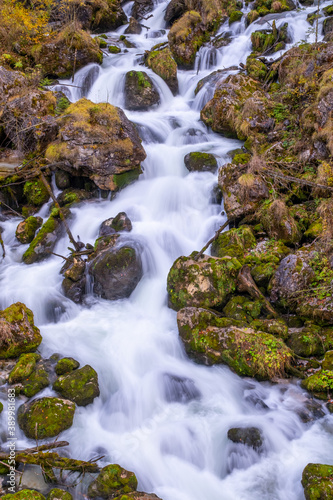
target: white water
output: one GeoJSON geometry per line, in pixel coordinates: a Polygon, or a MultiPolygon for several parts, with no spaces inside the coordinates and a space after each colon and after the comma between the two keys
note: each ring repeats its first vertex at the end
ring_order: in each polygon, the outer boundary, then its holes
{"type": "MultiPolygon", "coordinates": [[[[303,468],[309,462],[333,463],[333,419],[329,414],[314,423],[304,424],[298,415],[308,396],[295,382],[274,385],[240,378],[224,366],[202,367],[188,360],[179,341],[175,313],[167,308],[166,277],[174,259],[200,249],[224,220],[221,206],[211,203],[211,193],[218,176],[210,173],[188,173],[184,166],[184,155],[192,151],[206,151],[216,154],[220,166],[227,161],[227,152],[240,146],[240,142],[227,139],[210,132],[199,119],[199,111],[213,93],[208,84],[194,97],[194,90],[198,81],[215,69],[223,69],[245,61],[251,49],[250,33],[262,27],[256,23],[245,29],[243,20],[231,26],[234,36],[230,46],[215,51],[216,66],[212,66],[208,48],[201,49],[195,71],[179,71],[180,96],[174,97],[161,79],[145,68],[159,89],[162,104],[148,112],[125,112],[138,126],[147,155],[142,177],[111,201],[95,200],[73,208],[72,233],[86,243],[95,241],[101,222],[123,210],[133,222],[133,231],[125,237],[143,247],[144,276],[129,300],[110,302],[91,296],[83,306],[77,306],[63,296],[61,288],[60,262],[57,257],[29,266],[19,263],[26,248],[15,241],[15,229],[19,219],[1,222],[7,254],[0,267],[0,309],[20,300],[33,310],[43,337],[41,352],[45,357],[55,352],[77,358],[82,365],[89,363],[98,371],[101,395],[91,406],[77,408],[73,427],[60,436],[70,442],[70,455],[87,460],[97,454],[105,454],[105,463],[115,462],[136,473],[140,489],[155,493],[165,500],[304,500],[300,481],[303,468]],[[227,429],[237,426],[255,426],[261,429],[265,440],[262,454],[227,440],[227,429]],[[185,378],[181,401],[172,401],[181,388],[169,376],[185,378]]],[[[133,68],[143,70],[139,65],[141,53],[167,38],[146,37],[144,29],[141,35],[127,36],[137,47],[105,58],[103,66],[91,65],[76,73],[74,85],[83,86],[83,91],[61,84],[73,101],[84,96],[96,102],[106,101],[124,107],[123,86],[125,73],[133,68]]],[[[277,24],[288,21],[294,42],[305,39],[309,26],[305,17],[313,8],[304,11],[287,13],[279,17],[277,24]]],[[[154,30],[164,29],[163,16],[167,1],[156,4],[154,17],[144,22],[154,30]]],[[[56,253],[66,254],[69,242],[65,237],[57,243],[56,253]]],[[[29,444],[18,429],[18,447],[29,444]]],[[[45,205],[39,214],[46,219],[49,209],[45,205]]],[[[51,388],[36,396],[52,394],[51,388]]],[[[231,29],[226,24],[219,32],[231,29]]]]}

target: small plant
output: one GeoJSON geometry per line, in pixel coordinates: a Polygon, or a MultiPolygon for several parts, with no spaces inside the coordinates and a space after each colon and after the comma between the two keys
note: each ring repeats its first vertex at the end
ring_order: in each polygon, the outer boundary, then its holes
{"type": "Polygon", "coordinates": [[[42,79],[41,79],[40,83],[40,87],[46,87],[52,85],[52,80],[46,77],[42,79]]]}
{"type": "Polygon", "coordinates": [[[70,104],[69,100],[65,97],[61,97],[57,103],[55,110],[55,114],[59,115],[65,112],[67,108],[68,108],[70,104]]]}

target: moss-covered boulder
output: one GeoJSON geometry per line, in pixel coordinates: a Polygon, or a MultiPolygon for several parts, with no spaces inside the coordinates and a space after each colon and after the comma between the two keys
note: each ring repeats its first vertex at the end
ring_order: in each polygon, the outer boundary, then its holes
{"type": "Polygon", "coordinates": [[[31,216],[26,219],[18,224],[15,235],[18,240],[23,244],[31,243],[35,236],[36,231],[42,226],[43,222],[42,217],[37,217],[31,216]]]}
{"type": "Polygon", "coordinates": [[[289,328],[289,337],[286,343],[296,354],[303,357],[318,356],[322,356],[325,350],[324,339],[321,334],[321,328],[316,325],[311,325],[301,328],[289,328]]]}
{"type": "Polygon", "coordinates": [[[60,122],[60,132],[59,141],[49,146],[46,152],[46,157],[51,163],[56,162],[62,165],[61,169],[68,172],[75,177],[80,176],[88,177],[101,189],[115,191],[134,181],[141,172],[140,164],[145,159],[146,155],[135,127],[126,117],[122,110],[107,103],[96,104],[86,99],[81,99],[69,106],[66,113],[60,122]]]}
{"type": "Polygon", "coordinates": [[[116,300],[129,297],[136,287],[141,279],[143,272],[141,259],[136,249],[129,246],[125,246],[120,248],[107,247],[99,253],[95,259],[91,263],[89,273],[94,279],[94,284],[93,289],[95,293],[103,298],[110,300],[116,300]]]}
{"type": "Polygon", "coordinates": [[[46,365],[44,361],[38,361],[30,374],[22,383],[22,387],[21,392],[26,396],[30,398],[34,396],[39,392],[45,388],[49,386],[50,383],[48,371],[46,365]]]}
{"type": "Polygon", "coordinates": [[[256,240],[252,230],[249,226],[240,226],[239,228],[226,231],[220,234],[214,241],[211,248],[211,255],[218,257],[223,257],[228,256],[237,258],[241,263],[244,260],[246,253],[256,245],[256,240]]]}
{"type": "Polygon", "coordinates": [[[254,301],[244,296],[233,296],[226,305],[223,309],[223,314],[228,318],[232,318],[240,321],[249,322],[257,318],[261,315],[262,303],[258,300],[259,301],[254,301]]]}
{"type": "Polygon", "coordinates": [[[68,188],[70,189],[65,189],[63,192],[58,195],[57,200],[61,208],[62,207],[69,207],[82,201],[91,199],[93,197],[93,193],[84,189],[78,189],[68,188]]]}
{"type": "Polygon", "coordinates": [[[85,406],[93,402],[94,399],[100,395],[98,380],[98,376],[95,370],[91,366],[87,365],[81,368],[61,376],[54,382],[53,389],[58,392],[65,398],[75,402],[79,406],[85,406]]]}
{"type": "Polygon", "coordinates": [[[35,370],[36,364],[41,358],[40,354],[32,353],[22,354],[14,367],[11,371],[9,375],[9,382],[10,384],[22,382],[23,381],[30,376],[30,374],[35,370]]]}
{"type": "Polygon", "coordinates": [[[108,236],[117,232],[130,232],[132,229],[132,224],[130,220],[125,212],[120,212],[114,217],[108,219],[103,222],[100,227],[99,232],[99,236],[103,237],[108,236]]]}
{"type": "Polygon", "coordinates": [[[49,200],[50,196],[44,184],[41,180],[37,179],[38,180],[28,181],[24,184],[24,194],[27,199],[29,205],[37,206],[41,206],[49,200]]]}
{"type": "Polygon", "coordinates": [[[229,440],[235,443],[240,443],[255,449],[256,450],[260,449],[263,443],[263,438],[260,429],[253,427],[240,427],[234,428],[229,429],[227,435],[229,440]]]}
{"type": "Polygon", "coordinates": [[[285,246],[280,240],[270,239],[260,240],[257,245],[248,252],[244,260],[245,263],[250,266],[252,276],[257,285],[266,289],[268,286],[272,277],[276,271],[282,258],[291,253],[291,249],[285,246]]]}
{"type": "Polygon", "coordinates": [[[35,438],[42,439],[54,437],[65,430],[72,426],[75,410],[75,404],[71,401],[63,399],[45,397],[47,398],[35,399],[34,401],[26,403],[20,406],[18,412],[18,422],[20,427],[28,438],[35,439],[35,438]]]}
{"type": "Polygon", "coordinates": [[[236,279],[241,266],[238,260],[233,258],[227,257],[220,259],[203,255],[198,261],[194,260],[192,256],[188,257],[179,257],[174,263],[168,274],[167,284],[170,306],[176,310],[188,306],[208,308],[220,308],[225,304],[230,294],[236,290],[236,279]]]}
{"type": "Polygon", "coordinates": [[[103,57],[98,41],[90,36],[86,31],[77,28],[76,23],[70,23],[61,31],[51,35],[46,43],[41,43],[34,46],[31,51],[31,56],[36,64],[40,65],[44,74],[59,78],[65,78],[72,75],[74,67],[76,71],[90,63],[102,63],[103,57]]]}
{"type": "Polygon", "coordinates": [[[272,335],[257,331],[250,328],[238,328],[234,326],[223,328],[210,326],[205,329],[190,332],[186,329],[180,332],[186,351],[191,358],[198,362],[208,365],[219,363],[227,364],[231,368],[239,375],[254,377],[258,380],[268,380],[285,375],[289,368],[292,360],[292,353],[282,340],[278,339],[272,335]]]}
{"type": "Polygon", "coordinates": [[[114,463],[103,468],[97,478],[89,485],[88,494],[90,498],[94,498],[98,497],[105,498],[112,498],[135,491],[137,487],[137,479],[134,473],[126,470],[114,463]]]}
{"type": "Polygon", "coordinates": [[[73,498],[71,494],[62,489],[56,488],[54,488],[48,493],[47,500],[73,500],[73,498]]]}
{"type": "Polygon", "coordinates": [[[28,489],[24,489],[13,494],[8,494],[1,497],[1,500],[45,500],[45,498],[42,494],[35,490],[28,489]]]}
{"type": "Polygon", "coordinates": [[[173,94],[176,95],[178,91],[177,65],[175,61],[169,48],[167,47],[160,50],[151,50],[146,58],[146,62],[147,66],[153,70],[156,74],[162,78],[169,87],[173,94]]]}
{"type": "Polygon", "coordinates": [[[229,25],[233,24],[235,22],[240,21],[243,16],[243,12],[242,12],[238,10],[233,10],[230,15],[229,18],[229,25]]]}
{"type": "Polygon", "coordinates": [[[316,397],[320,399],[331,399],[331,395],[333,394],[333,371],[329,370],[321,370],[305,379],[301,382],[302,387],[306,389],[310,392],[316,397]]]}
{"type": "Polygon", "coordinates": [[[130,110],[139,111],[147,110],[154,105],[159,104],[160,100],[159,94],[154,84],[149,76],[145,72],[137,71],[131,71],[125,74],[125,107],[130,110]]]}
{"type": "Polygon", "coordinates": [[[224,208],[227,214],[228,218],[233,219],[240,220],[245,216],[252,214],[259,208],[260,202],[269,197],[269,190],[266,182],[261,176],[249,173],[247,173],[247,169],[245,165],[241,165],[234,163],[230,163],[222,167],[219,172],[218,184],[222,192],[224,201],[224,208]]]}
{"type": "Polygon", "coordinates": [[[29,247],[23,255],[22,259],[24,263],[29,265],[47,259],[51,255],[58,240],[64,231],[64,226],[57,211],[54,216],[52,214],[49,218],[43,225],[35,237],[30,244],[29,247]]]}
{"type": "Polygon", "coordinates": [[[328,370],[333,371],[333,351],[329,351],[325,353],[325,355],[324,359],[322,363],[322,369],[324,370],[328,370]]]}
{"type": "Polygon", "coordinates": [[[316,464],[310,463],[304,468],[302,475],[302,485],[304,489],[304,493],[306,500],[330,500],[333,496],[333,465],[316,464]]]}
{"type": "Polygon", "coordinates": [[[193,11],[186,12],[179,20],[174,23],[169,32],[168,37],[170,49],[175,60],[179,67],[187,69],[191,69],[194,65],[196,54],[199,48],[201,47],[205,40],[204,33],[202,27],[202,18],[198,12],[191,10],[193,11]]]}
{"type": "Polygon", "coordinates": [[[214,155],[209,153],[196,152],[192,152],[185,156],[184,161],[186,168],[191,172],[195,171],[202,172],[210,172],[214,173],[217,169],[217,163],[216,159],[214,155]]]}
{"type": "Polygon", "coordinates": [[[32,311],[19,301],[6,309],[0,312],[0,358],[12,358],[20,356],[21,354],[35,351],[41,342],[43,340],[39,330],[34,324],[34,319],[32,311]]]}
{"type": "Polygon", "coordinates": [[[60,359],[57,363],[55,367],[55,371],[58,376],[64,375],[69,373],[79,368],[80,364],[80,363],[73,358],[69,357],[65,357],[65,358],[60,359]]]}

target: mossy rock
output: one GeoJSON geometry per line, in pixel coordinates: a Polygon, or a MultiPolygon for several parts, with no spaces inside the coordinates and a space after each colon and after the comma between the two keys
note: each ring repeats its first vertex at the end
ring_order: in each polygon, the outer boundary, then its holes
{"type": "Polygon", "coordinates": [[[230,294],[236,290],[236,279],[241,266],[238,260],[230,257],[218,258],[203,256],[197,261],[191,257],[179,257],[174,263],[168,274],[167,283],[167,288],[171,307],[177,310],[187,306],[207,308],[220,308],[226,303],[230,294]]]}
{"type": "Polygon", "coordinates": [[[110,45],[108,51],[109,49],[109,52],[113,54],[117,54],[121,52],[121,50],[118,46],[112,45],[110,45]]]}
{"type": "Polygon", "coordinates": [[[36,365],[34,369],[27,379],[22,382],[23,387],[21,391],[24,395],[30,398],[32,397],[45,388],[49,386],[50,382],[48,373],[44,362],[40,361],[36,365]]]}
{"type": "Polygon", "coordinates": [[[333,497],[333,465],[317,464],[310,463],[304,468],[302,475],[302,485],[304,489],[304,493],[306,500],[331,500],[333,497]]]}
{"type": "Polygon", "coordinates": [[[245,254],[256,245],[256,240],[250,227],[246,226],[240,226],[239,228],[226,231],[219,235],[217,239],[212,243],[211,252],[212,255],[218,257],[223,257],[228,256],[237,258],[242,263],[244,260],[245,254]]]}
{"type": "Polygon", "coordinates": [[[243,13],[240,11],[236,10],[232,12],[229,17],[229,25],[230,25],[235,22],[240,21],[243,16],[243,13]]]}
{"type": "Polygon", "coordinates": [[[4,408],[3,405],[4,404],[0,402],[0,414],[1,414],[4,408]]]}
{"type": "Polygon", "coordinates": [[[217,161],[214,155],[209,153],[197,152],[193,152],[185,155],[184,161],[186,168],[191,172],[195,171],[198,172],[210,172],[214,173],[217,169],[218,165],[217,166],[217,161]]]}
{"type": "Polygon", "coordinates": [[[261,61],[255,57],[251,55],[247,57],[246,64],[246,69],[249,76],[254,79],[259,81],[264,82],[267,76],[268,70],[267,66],[261,61]]]}
{"type": "Polygon", "coordinates": [[[31,375],[35,368],[37,363],[41,358],[40,354],[32,353],[27,354],[22,354],[19,359],[15,366],[11,371],[9,375],[9,383],[12,384],[22,382],[31,375]]]}
{"type": "Polygon", "coordinates": [[[57,363],[55,367],[55,371],[58,376],[64,375],[69,373],[79,368],[80,364],[79,362],[72,358],[65,357],[65,358],[60,359],[57,363]]]}
{"type": "Polygon", "coordinates": [[[260,219],[263,226],[269,237],[281,240],[284,244],[297,244],[301,239],[302,235],[296,222],[285,202],[281,199],[272,202],[264,203],[261,208],[260,219]]]}
{"type": "Polygon", "coordinates": [[[130,110],[138,111],[146,110],[152,106],[160,103],[160,96],[152,80],[145,72],[137,71],[131,71],[126,73],[125,80],[125,107],[130,110]]]}
{"type": "Polygon", "coordinates": [[[31,243],[35,236],[36,231],[41,227],[43,223],[43,218],[31,216],[26,219],[18,224],[15,235],[18,240],[23,244],[31,243]]]}
{"type": "Polygon", "coordinates": [[[24,263],[29,265],[44,260],[50,256],[53,251],[56,244],[59,238],[63,231],[63,223],[58,216],[55,217],[51,215],[47,221],[43,225],[38,233],[32,241],[29,247],[23,255],[22,259],[24,263]]]}
{"type": "Polygon", "coordinates": [[[110,498],[114,498],[117,496],[135,491],[138,483],[134,473],[126,470],[116,464],[112,464],[103,468],[97,478],[89,485],[88,492],[88,497],[93,498],[100,497],[105,499],[110,498]]]}
{"type": "Polygon", "coordinates": [[[67,429],[72,426],[75,410],[75,404],[71,401],[63,399],[51,397],[44,397],[46,398],[37,399],[31,402],[26,403],[20,406],[18,412],[18,424],[28,438],[33,439],[37,438],[42,439],[58,436],[59,433],[67,429]]]}
{"type": "Polygon", "coordinates": [[[259,332],[249,328],[239,328],[233,327],[225,328],[210,327],[200,331],[196,334],[189,334],[182,335],[186,351],[190,357],[199,362],[208,365],[219,363],[227,364],[231,368],[239,375],[253,377],[259,380],[270,380],[276,377],[284,376],[289,369],[292,359],[292,353],[282,340],[276,338],[272,335],[263,332],[259,332]]]}
{"type": "Polygon", "coordinates": [[[247,446],[257,450],[261,448],[263,443],[263,438],[260,429],[253,427],[248,427],[242,428],[233,428],[229,429],[227,435],[229,440],[235,443],[239,443],[247,446]]]}
{"type": "Polygon", "coordinates": [[[73,499],[72,495],[64,490],[58,488],[54,488],[48,493],[47,500],[73,500],[73,499]]]}
{"type": "Polygon", "coordinates": [[[175,61],[169,48],[168,47],[161,50],[152,50],[148,55],[146,61],[147,66],[153,70],[156,74],[162,78],[169,87],[173,94],[177,94],[178,90],[177,65],[175,61]]]}
{"type": "Polygon", "coordinates": [[[322,369],[325,370],[333,371],[333,351],[329,351],[325,353],[325,355],[324,359],[322,363],[322,369]]]}
{"type": "Polygon", "coordinates": [[[24,194],[29,204],[35,206],[41,206],[49,200],[50,196],[47,189],[44,184],[41,180],[37,180],[33,181],[27,181],[24,185],[24,194]]]}
{"type": "Polygon", "coordinates": [[[192,10],[187,12],[178,20],[174,23],[169,32],[168,37],[170,49],[175,60],[178,66],[185,69],[191,69],[194,64],[197,52],[206,40],[205,34],[202,28],[202,17],[197,11],[192,10]]]}
{"type": "Polygon", "coordinates": [[[299,356],[303,357],[320,356],[324,354],[324,344],[323,339],[321,335],[321,328],[316,325],[313,325],[302,328],[289,328],[289,338],[287,341],[287,345],[299,356]]]}
{"type": "Polygon", "coordinates": [[[1,497],[1,500],[45,500],[45,498],[42,494],[35,490],[25,489],[20,491],[13,494],[8,494],[1,497]]]}
{"type": "Polygon", "coordinates": [[[42,337],[39,330],[34,324],[34,319],[32,311],[19,301],[0,312],[0,337],[1,341],[0,354],[0,358],[14,358],[20,356],[21,354],[35,351],[42,341],[42,337]]]}
{"type": "Polygon", "coordinates": [[[242,296],[233,296],[226,305],[223,310],[224,315],[228,318],[232,318],[240,321],[249,322],[259,317],[261,313],[261,311],[263,304],[259,301],[254,301],[250,300],[246,297],[242,296]]]}
{"type": "Polygon", "coordinates": [[[65,398],[75,402],[79,406],[85,406],[93,402],[94,399],[100,395],[98,380],[98,376],[95,370],[91,366],[87,365],[82,368],[73,371],[66,375],[61,376],[53,383],[53,389],[61,394],[65,398]]]}
{"type": "Polygon", "coordinates": [[[68,188],[70,189],[65,189],[57,198],[58,204],[59,202],[60,207],[69,207],[82,201],[91,199],[93,197],[93,193],[89,192],[84,189],[76,189],[68,188]]]}
{"type": "Polygon", "coordinates": [[[320,399],[330,399],[329,395],[333,393],[333,371],[329,370],[322,370],[301,381],[302,387],[306,389],[320,399]]]}
{"type": "Polygon", "coordinates": [[[254,319],[250,324],[251,328],[257,331],[262,331],[276,336],[280,338],[285,341],[288,337],[288,327],[284,320],[280,319],[254,319]]]}

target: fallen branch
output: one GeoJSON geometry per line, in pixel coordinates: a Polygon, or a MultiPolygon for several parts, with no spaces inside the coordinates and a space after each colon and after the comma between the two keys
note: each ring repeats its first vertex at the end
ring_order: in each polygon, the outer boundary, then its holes
{"type": "Polygon", "coordinates": [[[307,186],[326,190],[331,191],[333,191],[333,187],[332,187],[325,185],[318,184],[307,180],[301,179],[283,174],[275,170],[270,168],[264,167],[263,170],[267,172],[270,175],[277,178],[285,181],[292,182],[307,186]]]}
{"type": "Polygon", "coordinates": [[[243,292],[247,292],[250,296],[256,300],[259,300],[263,302],[266,309],[274,318],[278,318],[279,316],[270,303],[258,288],[251,275],[250,268],[246,265],[241,268],[238,277],[238,291],[243,292]]]}
{"type": "Polygon", "coordinates": [[[204,253],[211,244],[219,235],[231,222],[231,220],[227,220],[216,232],[215,234],[201,250],[194,256],[193,260],[197,261],[204,253]]]}
{"type": "MultiPolygon", "coordinates": [[[[68,446],[70,442],[64,441],[58,441],[60,442],[55,441],[57,442],[43,444],[37,447],[29,448],[22,450],[17,450],[16,453],[21,454],[28,454],[32,453],[32,454],[37,452],[42,451],[58,448],[68,446]]],[[[0,452],[0,458],[1,460],[10,458],[8,454],[4,452],[0,452]]]]}

